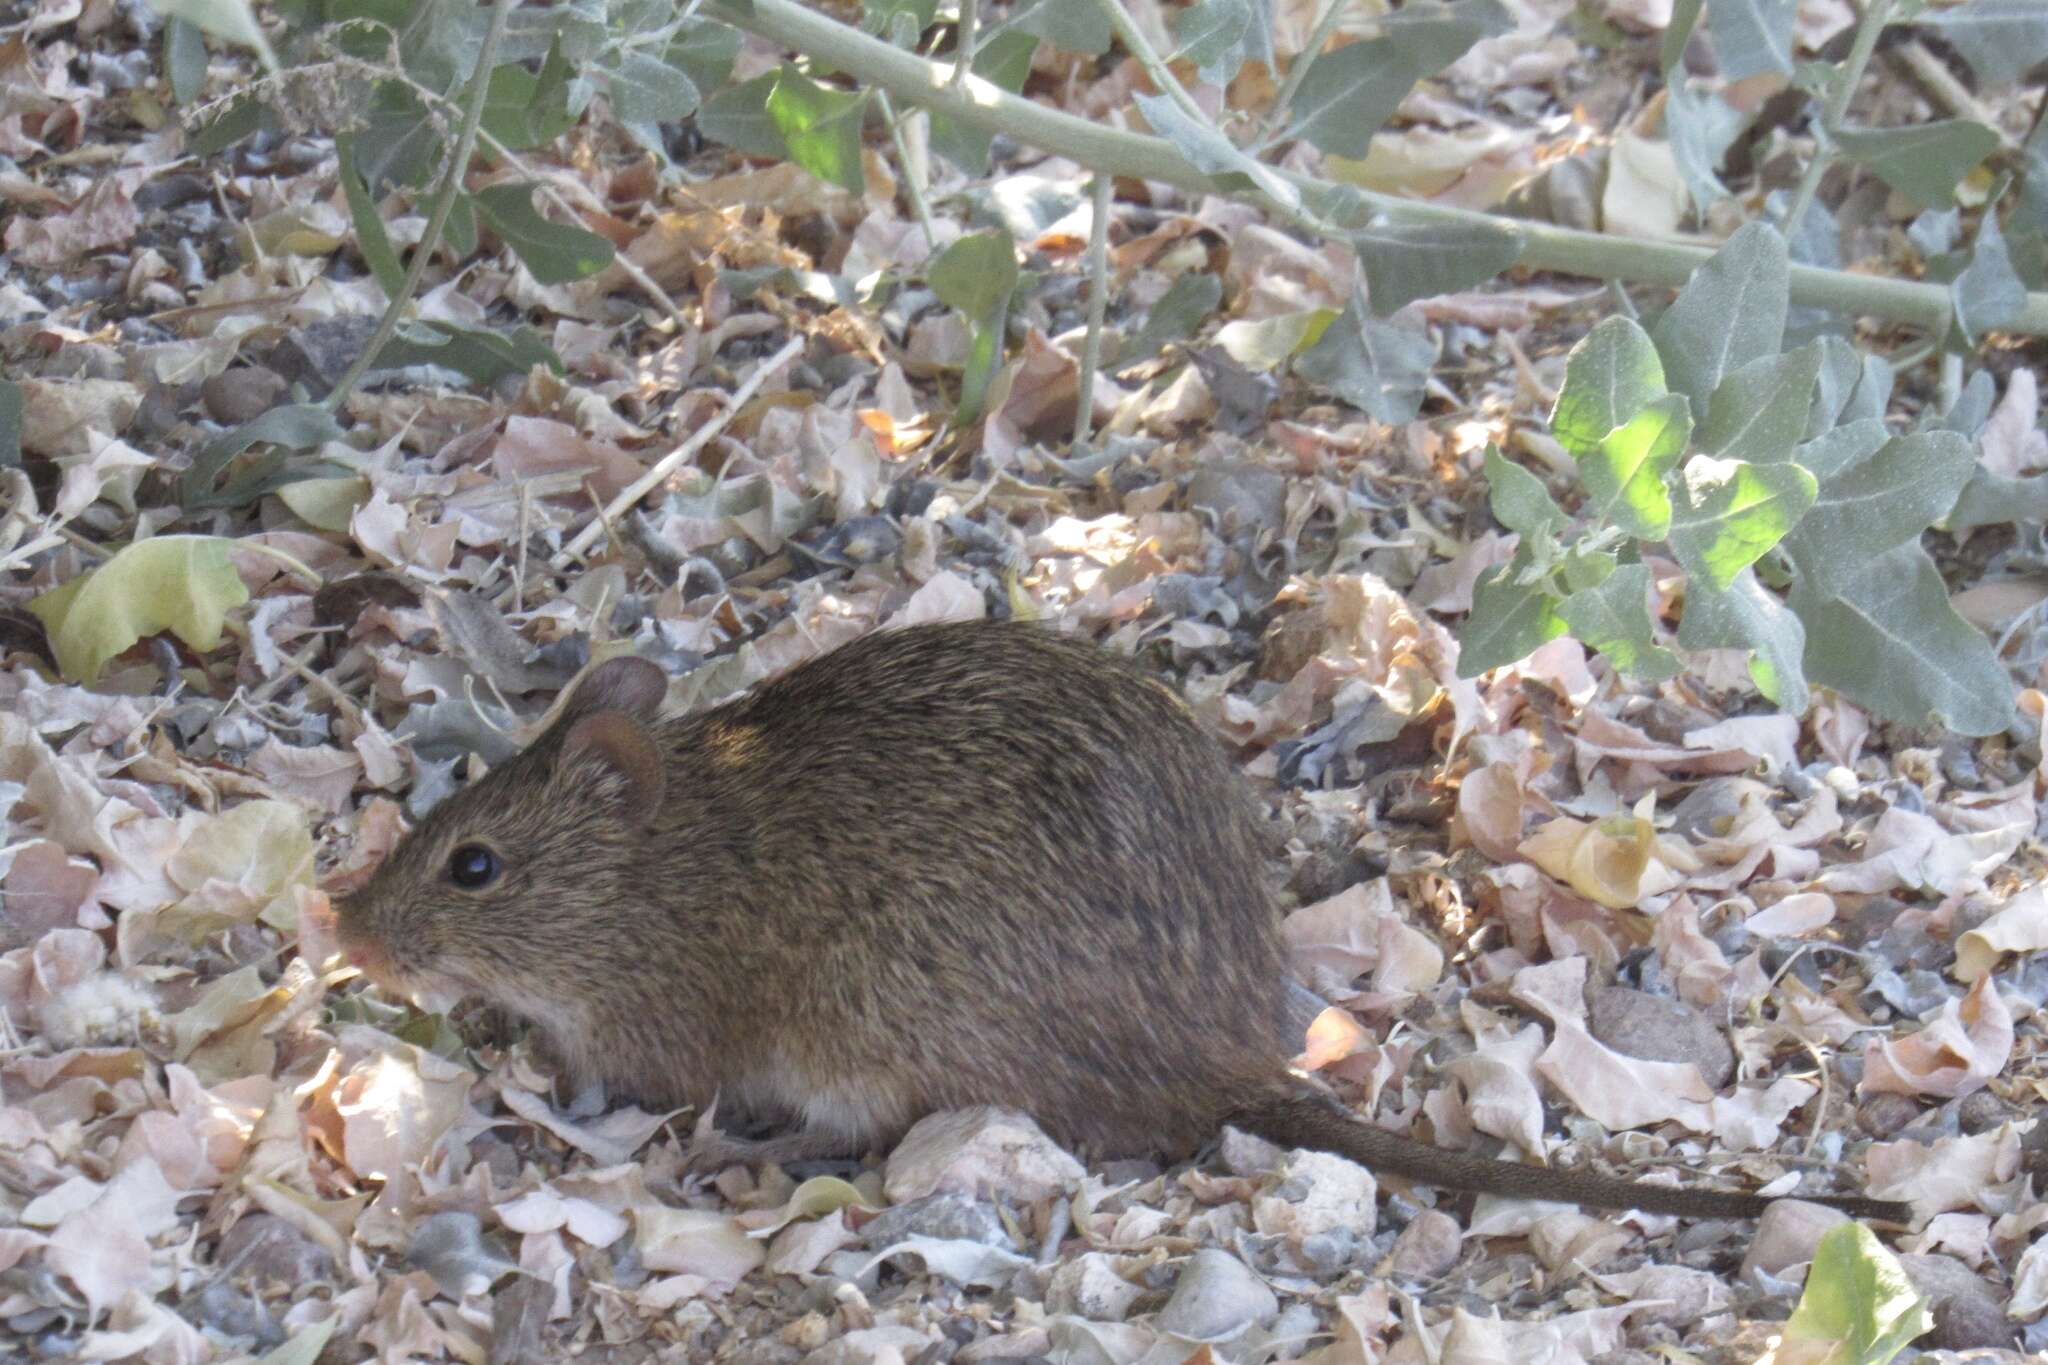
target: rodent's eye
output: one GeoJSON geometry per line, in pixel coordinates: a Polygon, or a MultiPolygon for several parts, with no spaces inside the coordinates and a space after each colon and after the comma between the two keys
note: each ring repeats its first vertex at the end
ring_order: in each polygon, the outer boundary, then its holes
{"type": "Polygon", "coordinates": [[[496,878],[501,870],[500,860],[492,850],[480,844],[466,844],[455,849],[449,858],[448,871],[450,878],[456,886],[466,889],[480,889],[496,878]]]}

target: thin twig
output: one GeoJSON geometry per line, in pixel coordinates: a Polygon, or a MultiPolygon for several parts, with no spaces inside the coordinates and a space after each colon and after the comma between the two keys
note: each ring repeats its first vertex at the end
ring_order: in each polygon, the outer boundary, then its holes
{"type": "Polygon", "coordinates": [[[1949,70],[1945,63],[1918,40],[1910,40],[1891,50],[1889,55],[1898,61],[1934,100],[1953,114],[1982,124],[1996,132],[2005,151],[2015,151],[2021,146],[2020,141],[2000,126],[1996,117],[1990,114],[1949,70]]]}
{"type": "Polygon", "coordinates": [[[367,345],[322,402],[329,411],[337,411],[395,333],[408,305],[415,296],[442,237],[473,153],[498,49],[510,11],[519,0],[498,0],[491,8],[491,16],[472,76],[473,86],[464,110],[461,128],[426,226],[397,293],[391,298],[367,345]]]}
{"type": "Polygon", "coordinates": [[[1838,74],[1840,83],[1825,106],[1821,123],[1816,133],[1814,152],[1797,189],[1783,226],[1783,232],[1788,240],[1796,239],[1799,222],[1817,194],[1819,182],[1835,158],[1827,139],[1838,129],[1873,53],[1893,5],[1893,0],[1872,0],[1862,15],[1851,50],[1838,74]]]}
{"type": "Polygon", "coordinates": [[[617,520],[711,441],[721,434],[770,376],[801,352],[806,340],[798,334],[763,363],[730,396],[724,409],[614,498],[591,523],[587,524],[549,563],[554,572],[566,571],[606,530],[606,523],[617,520]]]}
{"type": "Polygon", "coordinates": [[[1205,124],[1212,120],[1200,108],[1138,26],[1121,0],[1098,0],[1098,4],[1126,49],[1146,71],[1161,94],[1168,96],[1189,116],[1205,124]]]}
{"type": "Polygon", "coordinates": [[[1087,325],[1078,384],[1073,453],[1079,455],[1089,443],[1091,431],[1094,388],[1100,363],[1108,291],[1107,242],[1111,203],[1112,177],[1099,173],[1094,177],[1091,233],[1087,261],[1090,288],[1087,325]]]}
{"type": "MultiPolygon", "coordinates": [[[[913,163],[910,149],[902,131],[902,124],[886,91],[876,91],[878,103],[902,172],[903,189],[924,232],[928,251],[937,251],[937,239],[933,217],[920,179],[919,170],[913,163]]],[[[910,112],[921,114],[921,109],[910,112]]]]}
{"type": "Polygon", "coordinates": [[[1326,0],[1326,5],[1305,45],[1290,64],[1286,77],[1272,104],[1260,121],[1260,141],[1264,142],[1272,138],[1276,130],[1284,126],[1286,114],[1303,81],[1329,41],[1344,10],[1354,0],[1326,0]]]}
{"type": "Polygon", "coordinates": [[[960,0],[960,14],[954,58],[955,67],[952,79],[953,86],[958,89],[972,68],[979,36],[977,31],[978,15],[978,0],[960,0]]]}

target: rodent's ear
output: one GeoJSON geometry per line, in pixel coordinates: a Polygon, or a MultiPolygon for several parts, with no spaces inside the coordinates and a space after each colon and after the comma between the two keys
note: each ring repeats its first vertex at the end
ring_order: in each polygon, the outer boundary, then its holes
{"type": "Polygon", "coordinates": [[[652,661],[633,655],[626,655],[605,661],[587,675],[577,687],[563,710],[561,720],[568,721],[605,710],[620,711],[644,721],[654,720],[666,695],[668,676],[652,661]]]}
{"type": "Polygon", "coordinates": [[[659,808],[666,787],[661,748],[652,734],[637,719],[618,708],[608,707],[573,720],[564,738],[561,761],[564,765],[591,760],[625,779],[627,809],[649,815],[659,808]]]}

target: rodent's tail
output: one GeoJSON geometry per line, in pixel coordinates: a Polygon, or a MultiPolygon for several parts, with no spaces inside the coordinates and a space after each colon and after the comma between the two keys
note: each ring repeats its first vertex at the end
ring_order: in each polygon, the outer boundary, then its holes
{"type": "MultiPolygon", "coordinates": [[[[1695,1217],[1755,1219],[1774,1200],[1740,1192],[1642,1183],[1585,1171],[1556,1170],[1503,1161],[1428,1146],[1361,1120],[1325,1097],[1275,1087],[1231,1117],[1230,1123],[1279,1145],[1326,1151],[1357,1162],[1376,1172],[1396,1175],[1433,1187],[1570,1203],[1597,1208],[1628,1209],[1695,1217]]],[[[1821,1197],[1807,1199],[1859,1218],[1909,1226],[1911,1210],[1908,1204],[1860,1197],[1821,1197]]]]}

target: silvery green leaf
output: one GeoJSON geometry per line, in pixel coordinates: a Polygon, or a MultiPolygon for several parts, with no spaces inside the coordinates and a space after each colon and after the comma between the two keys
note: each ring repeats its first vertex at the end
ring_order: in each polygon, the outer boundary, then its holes
{"type": "Polygon", "coordinates": [[[1600,585],[1571,594],[1556,608],[1576,639],[1606,656],[1619,672],[1630,678],[1653,681],[1673,677],[1681,670],[1680,660],[1667,649],[1656,644],[1647,602],[1650,585],[1650,567],[1637,563],[1617,567],[1600,585]]]}
{"type": "Polygon", "coordinates": [[[1573,347],[1567,358],[1566,375],[1549,418],[1554,437],[1569,451],[1580,458],[1593,453],[1610,432],[1629,421],[1667,392],[1662,362],[1651,339],[1633,319],[1618,315],[1604,318],[1573,347]]]}
{"type": "Polygon", "coordinates": [[[1807,630],[1806,671],[1811,680],[1831,686],[1884,718],[1909,725],[1936,724],[1966,736],[1985,736],[2004,730],[2015,717],[2014,690],[2006,669],[1983,634],[1954,610],[1937,566],[1915,539],[1863,564],[1836,596],[1823,596],[1801,578],[1795,582],[1791,603],[1807,630]]]}
{"type": "Polygon", "coordinates": [[[1837,131],[1832,138],[1843,155],[1868,169],[1893,188],[1922,206],[1946,208],[1955,204],[1955,188],[1968,173],[1998,148],[1998,135],[1993,129],[1971,120],[1949,119],[1895,128],[1837,131]]]}
{"type": "Polygon", "coordinates": [[[1713,40],[1721,75],[1731,82],[1766,73],[1790,74],[1794,71],[1793,44],[1793,23],[1798,0],[1715,0],[1707,6],[1707,25],[1713,40]]]}
{"type": "Polygon", "coordinates": [[[1667,84],[1666,126],[1672,152],[1696,211],[1704,215],[1712,205],[1729,196],[1719,177],[1719,171],[1733,142],[1753,120],[1755,114],[1738,109],[1711,90],[1697,90],[1682,79],[1667,84]]]}
{"type": "Polygon", "coordinates": [[[1936,30],[1964,58],[1983,84],[2002,85],[2012,82],[2048,58],[2048,7],[2039,0],[1972,0],[1968,4],[1932,9],[1917,17],[1916,22],[1936,30]]]}
{"type": "Polygon", "coordinates": [[[1223,133],[1187,114],[1170,97],[1137,94],[1132,97],[1152,130],[1173,144],[1194,167],[1210,177],[1221,188],[1254,188],[1291,210],[1300,206],[1300,191],[1276,171],[1240,150],[1223,133]]]}
{"type": "Polygon", "coordinates": [[[2018,318],[2026,306],[2026,288],[2016,273],[1998,222],[1995,202],[1986,207],[1967,267],[1951,283],[1950,294],[1958,326],[1967,342],[1975,346],[1986,331],[1996,330],[2018,318]]]}
{"type": "Polygon", "coordinates": [[[1384,125],[1416,83],[1457,61],[1477,40],[1511,31],[1514,21],[1497,0],[1455,0],[1450,5],[1418,0],[1380,19],[1381,35],[1315,57],[1294,98],[1291,136],[1305,138],[1326,153],[1356,158],[1365,157],[1373,134],[1384,125]]]}
{"type": "Polygon", "coordinates": [[[1351,234],[1350,241],[1367,276],[1369,304],[1375,314],[1384,318],[1412,301],[1467,289],[1493,279],[1518,259],[1525,245],[1522,235],[1507,227],[1477,223],[1455,225],[1383,225],[1351,234]]]}
{"type": "Polygon", "coordinates": [[[1566,633],[1567,624],[1557,611],[1558,599],[1542,583],[1523,585],[1516,581],[1521,571],[1531,565],[1525,549],[1519,549],[1510,563],[1498,566],[1480,579],[1474,589],[1472,610],[1460,635],[1459,677],[1468,678],[1523,658],[1548,641],[1566,633]]]}
{"type": "Polygon", "coordinates": [[[1489,445],[1484,456],[1484,470],[1490,494],[1490,504],[1495,517],[1503,526],[1527,538],[1553,536],[1567,524],[1569,519],[1553,500],[1540,478],[1502,456],[1497,446],[1489,445]]]}
{"type": "Polygon", "coordinates": [[[1800,571],[1822,594],[1838,593],[1866,562],[1918,537],[1951,510],[1976,465],[1976,451],[1971,440],[1954,432],[1929,431],[1893,438],[1863,459],[1845,462],[1818,480],[1814,503],[1786,537],[1785,547],[1800,571]]]}
{"type": "Polygon", "coordinates": [[[1749,673],[1762,694],[1794,716],[1805,713],[1811,699],[1804,669],[1805,630],[1799,619],[1745,568],[1725,591],[1717,591],[1703,582],[1688,582],[1677,642],[1685,649],[1736,648],[1750,651],[1749,673]]]}
{"type": "Polygon", "coordinates": [[[1729,373],[1716,388],[1697,438],[1701,449],[1710,455],[1730,455],[1754,463],[1776,463],[1788,458],[1805,433],[1822,355],[1816,344],[1793,351],[1760,357],[1729,373]]]}
{"type": "Polygon", "coordinates": [[[1391,425],[1411,420],[1419,410],[1429,370],[1436,360],[1437,345],[1419,323],[1361,316],[1349,307],[1323,331],[1317,342],[1293,360],[1293,373],[1327,389],[1363,412],[1391,425]]]}
{"type": "Polygon", "coordinates": [[[1668,538],[1673,553],[1691,577],[1724,591],[1738,574],[1779,543],[1811,505],[1818,490],[1813,474],[1791,463],[1757,465],[1696,455],[1682,472],[1680,495],[1674,508],[1668,538]]]}
{"type": "Polygon", "coordinates": [[[1702,414],[1725,373],[1755,357],[1776,354],[1782,347],[1789,296],[1789,256],[1784,237],[1768,225],[1753,220],[1734,233],[1720,250],[1698,268],[1651,331],[1670,387],[1692,399],[1695,415],[1702,414]]]}

